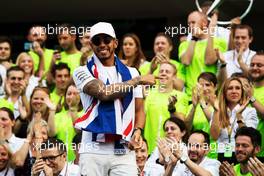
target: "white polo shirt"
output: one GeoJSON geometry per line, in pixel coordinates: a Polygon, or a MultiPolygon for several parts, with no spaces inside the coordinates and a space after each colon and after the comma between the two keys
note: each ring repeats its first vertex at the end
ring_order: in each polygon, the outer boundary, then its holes
{"type": "MultiPolygon", "coordinates": [[[[234,73],[242,73],[242,71],[239,64],[237,58],[238,60],[238,52],[235,50],[231,50],[224,53],[223,54],[226,62],[226,66],[227,78],[232,77],[230,76],[234,73]]],[[[243,52],[242,59],[245,64],[249,67],[253,56],[257,53],[256,52],[251,50],[248,48],[247,50],[243,52]]]]}
{"type": "Polygon", "coordinates": [[[9,148],[10,148],[11,152],[11,153],[15,153],[16,152],[21,148],[24,143],[25,139],[16,137],[13,133],[12,136],[7,140],[9,148]]]}
{"type": "MultiPolygon", "coordinates": [[[[212,174],[212,176],[219,176],[219,168],[221,164],[218,160],[214,159],[211,159],[207,157],[204,157],[204,158],[200,164],[198,165],[203,168],[212,174]]],[[[174,169],[172,175],[175,176],[194,176],[194,175],[184,163],[177,162],[177,164],[174,169]]]]}
{"type": "MultiPolygon", "coordinates": [[[[256,109],[251,107],[246,107],[244,111],[242,113],[242,117],[244,122],[247,127],[250,127],[257,128],[258,123],[258,119],[256,111],[256,109]]],[[[237,122],[236,119],[236,113],[240,107],[239,103],[233,110],[228,112],[228,113],[230,117],[230,124],[233,124],[234,122],[233,128],[231,134],[231,145],[234,152],[235,150],[235,135],[238,128],[239,127],[237,122]]],[[[224,153],[225,151],[225,145],[228,144],[229,140],[228,136],[228,132],[227,128],[221,129],[220,134],[220,135],[217,141],[218,147],[218,153],[224,153]]],[[[210,124],[212,123],[212,119],[214,118],[211,118],[211,120],[210,124]]]]}

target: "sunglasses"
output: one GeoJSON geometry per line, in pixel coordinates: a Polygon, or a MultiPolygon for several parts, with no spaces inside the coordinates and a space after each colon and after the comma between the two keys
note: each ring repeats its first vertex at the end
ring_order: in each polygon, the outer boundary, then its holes
{"type": "Polygon", "coordinates": [[[104,44],[108,44],[114,39],[110,36],[106,35],[102,36],[94,36],[91,40],[94,45],[98,46],[101,44],[102,40],[104,44]]]}

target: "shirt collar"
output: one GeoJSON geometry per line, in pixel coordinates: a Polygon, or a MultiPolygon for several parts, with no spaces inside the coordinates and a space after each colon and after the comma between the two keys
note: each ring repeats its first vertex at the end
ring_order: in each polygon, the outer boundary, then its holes
{"type": "Polygon", "coordinates": [[[233,109],[232,111],[228,108],[227,107],[227,111],[229,114],[236,113],[240,107],[240,106],[239,102],[233,109]]]}
{"type": "MultiPolygon", "coordinates": [[[[244,58],[248,56],[250,51],[250,49],[248,48],[243,52],[242,57],[244,58]]],[[[235,51],[235,55],[237,58],[238,54],[238,53],[236,49],[233,51],[235,51]]]]}
{"type": "Polygon", "coordinates": [[[60,176],[66,176],[67,173],[68,175],[69,170],[68,166],[69,167],[68,165],[70,164],[66,161],[64,166],[59,175],[60,176]]]}

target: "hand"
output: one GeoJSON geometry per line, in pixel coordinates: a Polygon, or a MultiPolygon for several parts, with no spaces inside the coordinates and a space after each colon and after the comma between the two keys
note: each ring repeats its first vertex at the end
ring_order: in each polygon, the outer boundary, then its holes
{"type": "Polygon", "coordinates": [[[157,68],[158,64],[160,64],[164,62],[168,62],[170,59],[167,57],[166,56],[164,53],[157,53],[153,59],[152,59],[151,63],[151,67],[150,70],[152,74],[157,68]]]}
{"type": "Polygon", "coordinates": [[[236,176],[233,166],[234,165],[230,165],[228,162],[224,161],[221,165],[219,169],[220,175],[223,176],[236,176]]]}
{"type": "Polygon", "coordinates": [[[251,157],[248,162],[248,168],[250,172],[251,172],[253,176],[264,176],[264,164],[261,162],[255,157],[251,157]]]}
{"type": "Polygon", "coordinates": [[[215,13],[211,16],[211,20],[208,27],[209,29],[209,33],[207,33],[211,36],[214,36],[214,33],[217,25],[218,15],[219,14],[215,13]]]}
{"type": "Polygon", "coordinates": [[[158,146],[157,144],[159,152],[163,158],[161,160],[165,158],[167,156],[169,156],[173,153],[171,153],[169,145],[167,143],[166,139],[158,139],[158,146]]]}
{"type": "Polygon", "coordinates": [[[246,97],[251,98],[254,94],[254,89],[252,84],[248,83],[248,81],[242,81],[243,88],[246,94],[246,97]]]}
{"type": "Polygon", "coordinates": [[[136,129],[138,130],[134,131],[134,133],[130,142],[129,143],[129,148],[132,150],[136,149],[141,148],[143,144],[143,140],[141,135],[141,131],[140,129],[136,129]]]}
{"type": "Polygon", "coordinates": [[[20,95],[23,95],[21,96],[25,95],[26,90],[27,86],[27,84],[26,80],[21,80],[20,85],[20,95]]]}
{"type": "Polygon", "coordinates": [[[33,118],[34,122],[38,122],[41,121],[42,117],[42,116],[41,112],[36,112],[35,114],[34,112],[33,118]]]}
{"type": "Polygon", "coordinates": [[[155,57],[156,57],[158,65],[159,64],[166,62],[169,62],[170,59],[167,57],[166,56],[164,53],[157,53],[155,57]]]}
{"type": "Polygon", "coordinates": [[[56,109],[56,105],[52,103],[49,97],[47,95],[44,99],[44,102],[50,110],[55,111],[56,109]]]}
{"type": "Polygon", "coordinates": [[[196,107],[200,98],[199,99],[197,87],[193,87],[192,92],[192,103],[194,107],[196,107]]]}
{"type": "Polygon", "coordinates": [[[53,176],[53,172],[52,168],[51,168],[46,164],[45,163],[44,170],[45,176],[53,176]]]}
{"type": "Polygon", "coordinates": [[[219,110],[219,102],[217,97],[214,93],[213,95],[209,95],[208,100],[209,104],[216,110],[219,110]]]}
{"type": "Polygon", "coordinates": [[[44,51],[43,50],[38,42],[34,41],[32,44],[33,51],[40,57],[44,55],[44,51]]]}
{"type": "Polygon", "coordinates": [[[32,167],[32,175],[35,176],[39,176],[40,172],[43,171],[46,164],[45,163],[42,159],[37,159],[32,167]]]}
{"type": "Polygon", "coordinates": [[[5,132],[2,124],[0,124],[0,140],[5,140],[6,139],[5,136],[5,132]]]}
{"type": "Polygon", "coordinates": [[[55,50],[57,51],[54,51],[52,59],[53,63],[56,63],[56,61],[61,59],[61,55],[59,51],[55,50]]]}
{"type": "Polygon", "coordinates": [[[240,116],[245,109],[249,103],[250,102],[250,98],[248,97],[245,102],[241,105],[237,112],[237,114],[240,114],[240,116]]]}
{"type": "Polygon", "coordinates": [[[175,95],[173,95],[169,97],[169,100],[168,109],[172,109],[175,108],[175,105],[177,101],[177,96],[175,95]]]}
{"type": "Polygon", "coordinates": [[[154,76],[155,75],[149,74],[147,75],[140,76],[140,82],[138,83],[145,85],[155,85],[156,84],[156,80],[155,79],[159,78],[154,76]]]}
{"type": "Polygon", "coordinates": [[[246,47],[243,45],[241,45],[239,49],[238,58],[237,58],[239,63],[243,62],[243,58],[242,58],[244,50],[245,52],[246,47]]]}
{"type": "Polygon", "coordinates": [[[9,81],[8,82],[6,78],[5,85],[5,89],[7,96],[10,96],[12,92],[11,89],[11,85],[9,81]]]}
{"type": "Polygon", "coordinates": [[[225,64],[226,63],[225,60],[223,53],[221,53],[221,51],[217,48],[216,47],[215,52],[217,57],[220,62],[220,63],[225,64]]]}
{"type": "Polygon", "coordinates": [[[241,24],[241,20],[240,17],[236,17],[232,19],[231,20],[231,24],[233,24],[237,25],[241,24]]]}
{"type": "Polygon", "coordinates": [[[86,58],[91,50],[91,48],[86,46],[85,46],[83,47],[82,47],[80,51],[83,53],[83,57],[85,54],[86,58]]]}
{"type": "Polygon", "coordinates": [[[25,120],[27,117],[27,112],[25,106],[24,107],[20,101],[18,103],[19,107],[18,107],[21,119],[25,120]]]}

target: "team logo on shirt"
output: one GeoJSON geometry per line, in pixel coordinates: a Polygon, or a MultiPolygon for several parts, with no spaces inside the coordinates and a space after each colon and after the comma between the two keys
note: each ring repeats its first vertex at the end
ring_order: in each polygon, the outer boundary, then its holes
{"type": "MultiPolygon", "coordinates": [[[[207,12],[207,16],[209,14],[216,9],[220,9],[222,8],[223,10],[227,8],[224,7],[228,7],[228,6],[224,4],[228,4],[230,9],[230,4],[234,6],[235,7],[244,6],[242,7],[246,6],[246,8],[243,12],[238,15],[240,18],[241,19],[242,19],[249,13],[251,9],[253,4],[253,0],[245,0],[233,1],[233,2],[230,0],[214,0],[214,1],[210,7],[207,12]],[[245,4],[246,2],[246,5],[245,4]]],[[[218,21],[218,24],[222,25],[226,25],[231,24],[231,20],[224,20],[222,21],[218,21]]],[[[202,11],[200,4],[204,1],[201,0],[195,0],[196,5],[199,11],[202,11]]],[[[238,9],[234,9],[235,12],[238,9]]],[[[230,19],[234,18],[235,17],[231,17],[230,19]]]]}

